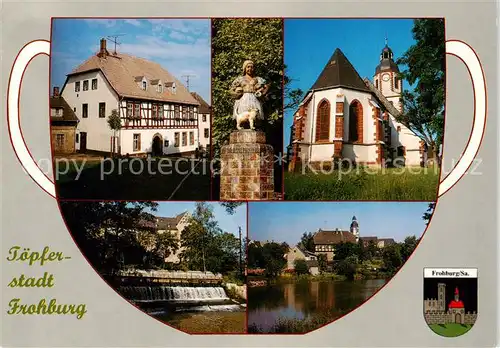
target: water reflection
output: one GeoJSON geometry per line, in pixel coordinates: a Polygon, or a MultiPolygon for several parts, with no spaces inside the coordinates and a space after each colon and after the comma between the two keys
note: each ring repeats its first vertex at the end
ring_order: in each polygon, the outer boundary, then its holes
{"type": "Polygon", "coordinates": [[[385,284],[386,280],[379,279],[375,280],[353,281],[305,281],[293,283],[279,284],[264,287],[248,288],[248,305],[249,311],[248,324],[257,326],[264,330],[271,328],[279,318],[296,319],[302,320],[321,312],[334,312],[339,313],[331,318],[333,320],[340,316],[344,313],[357,307],[385,284]]]}

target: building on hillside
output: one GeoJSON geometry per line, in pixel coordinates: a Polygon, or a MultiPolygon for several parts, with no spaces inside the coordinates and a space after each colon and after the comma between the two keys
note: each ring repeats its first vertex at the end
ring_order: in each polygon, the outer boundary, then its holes
{"type": "Polygon", "coordinates": [[[401,95],[404,89],[402,80],[398,77],[399,69],[394,60],[393,53],[386,43],[380,55],[380,62],[376,67],[372,82],[361,77],[341,50],[337,48],[300,104],[293,117],[292,140],[289,148],[290,154],[290,172],[299,168],[298,162],[312,166],[330,162],[336,159],[345,159],[357,164],[382,166],[385,161],[391,160],[407,166],[420,165],[426,161],[426,147],[417,135],[397,120],[403,111],[401,95]]]}
{"type": "MultiPolygon", "coordinates": [[[[174,237],[177,241],[179,246],[178,250],[166,257],[164,261],[167,263],[179,263],[180,261],[179,256],[184,249],[180,246],[182,232],[189,223],[189,218],[191,215],[187,212],[183,212],[174,217],[157,217],[152,221],[143,221],[141,224],[141,228],[151,230],[159,234],[166,233],[172,233],[174,237]]],[[[156,247],[156,241],[151,239],[140,239],[142,244],[148,251],[156,247]]]]}
{"type": "Polygon", "coordinates": [[[210,134],[211,126],[211,108],[209,104],[198,94],[192,91],[192,96],[198,101],[200,105],[198,111],[198,123],[199,145],[201,150],[209,151],[211,142],[211,132],[210,134]]]}
{"type": "Polygon", "coordinates": [[[148,60],[121,53],[109,53],[106,47],[106,39],[101,39],[99,52],[89,58],[67,75],[61,94],[76,114],[80,120],[76,130],[77,138],[76,149],[82,152],[89,150],[108,153],[113,152],[123,155],[185,155],[193,153],[198,146],[198,113],[199,103],[181,83],[159,64],[148,60]],[[121,129],[115,134],[108,125],[108,118],[113,110],[117,111],[121,121],[121,129]]]}
{"type": "Polygon", "coordinates": [[[309,269],[309,273],[313,275],[319,274],[319,267],[317,257],[314,253],[308,251],[298,246],[289,249],[285,256],[287,262],[287,266],[286,266],[288,270],[295,270],[295,261],[300,259],[305,260],[307,265],[309,269]]]}
{"type": "Polygon", "coordinates": [[[75,152],[75,144],[79,141],[78,137],[75,137],[77,125],[79,121],[74,111],[59,93],[59,87],[53,87],[53,93],[50,99],[50,118],[51,140],[53,150],[56,155],[61,154],[69,154],[75,152]]]}

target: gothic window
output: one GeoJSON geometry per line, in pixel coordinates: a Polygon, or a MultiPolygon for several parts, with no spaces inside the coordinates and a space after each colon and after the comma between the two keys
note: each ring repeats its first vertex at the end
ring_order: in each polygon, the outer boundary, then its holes
{"type": "Polygon", "coordinates": [[[350,104],[349,111],[349,141],[354,142],[362,142],[363,138],[363,111],[361,103],[356,100],[350,104]]]}
{"type": "Polygon", "coordinates": [[[375,88],[378,89],[378,79],[376,79],[375,82],[375,88]]]}
{"type": "Polygon", "coordinates": [[[330,119],[330,105],[327,100],[323,100],[318,106],[316,122],[316,141],[329,141],[330,119]]]}

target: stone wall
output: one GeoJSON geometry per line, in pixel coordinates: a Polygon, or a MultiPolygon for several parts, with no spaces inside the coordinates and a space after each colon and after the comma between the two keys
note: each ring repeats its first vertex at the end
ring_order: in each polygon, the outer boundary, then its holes
{"type": "Polygon", "coordinates": [[[75,153],[75,126],[51,126],[51,140],[53,149],[55,154],[62,153],[60,154],[75,153]],[[63,139],[62,144],[58,138],[58,134],[60,139],[63,139]]]}
{"type": "MultiPolygon", "coordinates": [[[[449,312],[433,311],[427,311],[424,315],[426,321],[428,325],[437,324],[443,324],[454,323],[453,315],[449,312]]],[[[473,325],[477,318],[477,314],[474,310],[474,312],[467,312],[464,316],[464,324],[469,325],[473,325]]]]}
{"type": "Polygon", "coordinates": [[[265,144],[265,135],[262,131],[244,130],[231,132],[229,145],[224,145],[221,150],[221,179],[220,196],[221,200],[274,200],[274,154],[272,146],[265,144]]]}

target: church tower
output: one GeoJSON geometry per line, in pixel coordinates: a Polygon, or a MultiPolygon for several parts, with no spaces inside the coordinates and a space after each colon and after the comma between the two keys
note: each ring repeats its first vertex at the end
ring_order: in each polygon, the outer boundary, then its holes
{"type": "Polygon", "coordinates": [[[376,68],[373,82],[376,89],[380,91],[387,99],[390,102],[395,106],[398,111],[402,112],[401,96],[403,91],[403,85],[402,80],[398,78],[399,70],[398,66],[394,61],[393,52],[388,45],[386,38],[384,47],[380,55],[380,62],[376,68]]]}
{"type": "Polygon", "coordinates": [[[359,238],[359,225],[355,216],[353,216],[352,221],[350,227],[350,231],[356,238],[356,242],[358,242],[359,238]]]}

